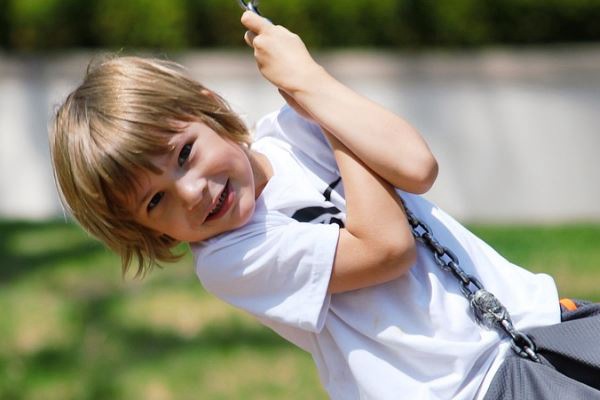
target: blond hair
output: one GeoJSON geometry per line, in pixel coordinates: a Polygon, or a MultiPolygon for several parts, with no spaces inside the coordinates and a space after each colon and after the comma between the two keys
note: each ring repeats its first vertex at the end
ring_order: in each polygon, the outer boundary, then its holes
{"type": "Polygon", "coordinates": [[[124,275],[135,257],[139,263],[136,276],[143,275],[158,261],[173,261],[181,257],[172,251],[177,242],[168,236],[158,234],[136,222],[124,201],[136,188],[136,174],[143,170],[159,172],[149,158],[169,151],[168,137],[179,132],[172,122],[199,119],[219,134],[238,143],[248,144],[250,140],[247,128],[224,100],[191,78],[180,65],[168,61],[135,57],[111,57],[90,63],[82,84],[69,95],[57,111],[49,135],[55,179],[64,206],[85,229],[121,256],[124,275]]]}

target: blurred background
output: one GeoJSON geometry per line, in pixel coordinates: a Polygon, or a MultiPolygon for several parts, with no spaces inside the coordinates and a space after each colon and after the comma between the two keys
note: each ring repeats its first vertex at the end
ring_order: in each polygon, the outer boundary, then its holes
{"type": "MultiPolygon", "coordinates": [[[[259,76],[250,50],[244,45],[238,0],[0,0],[0,323],[0,399],[325,399],[310,357],[204,291],[194,275],[192,261],[184,247],[181,262],[155,270],[146,280],[121,279],[119,260],[84,233],[63,214],[54,187],[47,145],[47,127],[55,108],[80,81],[90,59],[106,52],[156,56],[182,62],[198,80],[225,96],[251,128],[262,115],[284,104],[274,88],[259,76]]],[[[549,272],[555,277],[562,295],[600,300],[600,156],[600,0],[261,0],[262,14],[300,34],[318,61],[343,82],[408,119],[423,133],[440,162],[440,176],[427,196],[462,221],[510,260],[535,272],[549,272]]]]}

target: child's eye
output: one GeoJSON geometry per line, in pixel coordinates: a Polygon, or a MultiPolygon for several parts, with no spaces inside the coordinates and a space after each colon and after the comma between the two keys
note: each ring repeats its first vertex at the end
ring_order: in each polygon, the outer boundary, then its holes
{"type": "Polygon", "coordinates": [[[187,144],[182,147],[182,148],[180,153],[178,157],[178,162],[179,166],[183,166],[189,157],[191,152],[192,146],[192,144],[187,144]]]}
{"type": "Polygon", "coordinates": [[[152,197],[148,204],[147,209],[148,212],[155,208],[160,202],[163,196],[164,196],[164,192],[159,192],[152,197]]]}

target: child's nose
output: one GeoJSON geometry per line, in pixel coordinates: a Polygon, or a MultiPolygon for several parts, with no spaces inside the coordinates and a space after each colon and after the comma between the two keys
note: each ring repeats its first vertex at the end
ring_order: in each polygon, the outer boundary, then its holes
{"type": "Polygon", "coordinates": [[[177,191],[184,205],[189,211],[201,203],[204,197],[205,188],[207,187],[205,179],[193,176],[194,175],[188,173],[180,178],[176,184],[177,191]]]}

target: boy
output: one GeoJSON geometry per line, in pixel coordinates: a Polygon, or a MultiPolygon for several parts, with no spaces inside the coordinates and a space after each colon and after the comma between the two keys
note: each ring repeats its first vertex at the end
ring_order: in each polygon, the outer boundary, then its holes
{"type": "Polygon", "coordinates": [[[173,63],[129,58],[110,60],[90,68],[83,84],[69,96],[57,113],[51,136],[55,173],[64,201],[79,223],[122,256],[125,270],[135,257],[141,274],[155,261],[173,260],[170,250],[179,241],[190,242],[196,261],[196,272],[206,289],[232,304],[247,311],[288,340],[312,354],[327,392],[333,399],[483,399],[495,373],[508,353],[511,343],[495,331],[479,328],[455,279],[439,267],[425,247],[416,244],[406,214],[408,210],[431,227],[438,240],[455,252],[463,268],[498,296],[511,313],[516,329],[560,323],[560,312],[555,284],[548,275],[535,275],[509,263],[444,212],[417,195],[427,191],[437,176],[437,163],[420,135],[405,121],[355,93],[332,78],[310,56],[299,37],[248,11],[241,19],[261,73],[277,87],[289,106],[260,120],[252,145],[243,125],[218,96],[190,79],[173,63]]]}

